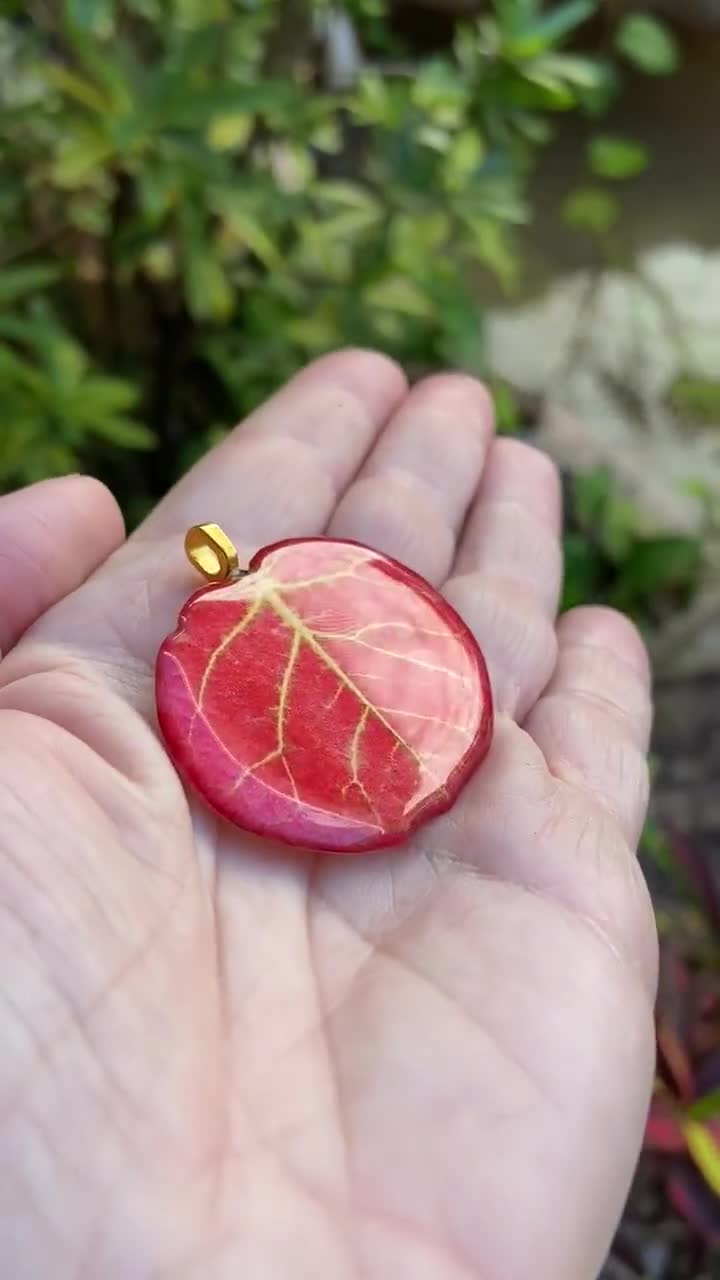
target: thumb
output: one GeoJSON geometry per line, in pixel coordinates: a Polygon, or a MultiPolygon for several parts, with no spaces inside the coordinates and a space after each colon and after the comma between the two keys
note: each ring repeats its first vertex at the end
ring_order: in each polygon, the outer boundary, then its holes
{"type": "Polygon", "coordinates": [[[0,656],[8,652],[26,630],[49,608],[80,585],[99,564],[124,540],[123,520],[116,502],[106,487],[90,477],[74,475],[40,482],[0,498],[0,656]]]}

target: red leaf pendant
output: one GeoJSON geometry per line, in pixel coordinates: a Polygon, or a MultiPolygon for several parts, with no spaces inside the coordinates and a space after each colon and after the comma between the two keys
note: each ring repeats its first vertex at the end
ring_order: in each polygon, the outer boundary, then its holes
{"type": "Polygon", "coordinates": [[[448,603],[422,578],[392,559],[358,544],[319,538],[290,540],[261,549],[244,574],[237,573],[234,547],[214,525],[192,529],[185,544],[191,558],[214,583],[197,591],[182,608],[178,629],[163,642],[157,659],[156,690],[159,725],[179,774],[221,815],[245,830],[298,846],[344,853],[390,846],[405,839],[425,820],[447,809],[489,748],[494,718],[486,665],[472,634],[448,603]]]}

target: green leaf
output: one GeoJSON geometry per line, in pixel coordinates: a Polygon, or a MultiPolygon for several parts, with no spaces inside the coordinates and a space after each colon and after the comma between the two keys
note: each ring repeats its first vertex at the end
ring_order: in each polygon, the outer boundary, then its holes
{"type": "Polygon", "coordinates": [[[469,232],[468,249],[472,256],[490,270],[500,284],[507,293],[512,293],[518,283],[521,267],[520,258],[508,228],[492,217],[477,217],[464,220],[469,232]]]}
{"type": "Polygon", "coordinates": [[[514,117],[514,126],[518,133],[534,147],[541,147],[550,142],[554,136],[554,128],[550,121],[536,113],[526,112],[515,112],[514,117]]]}
{"type": "Polygon", "coordinates": [[[475,183],[469,190],[458,195],[452,203],[458,217],[470,225],[477,219],[489,219],[512,225],[523,225],[530,222],[530,211],[526,202],[523,198],[524,193],[517,180],[517,174],[497,175],[483,173],[482,180],[475,183]]]}
{"type": "Polygon", "coordinates": [[[388,81],[375,71],[368,71],[361,76],[354,96],[349,106],[354,119],[363,124],[380,126],[386,128],[393,128],[396,122],[397,112],[397,103],[388,81]]]}
{"type": "Polygon", "coordinates": [[[578,26],[592,16],[597,6],[596,0],[569,0],[568,3],[556,5],[547,12],[524,25],[506,42],[506,51],[511,58],[526,59],[532,58],[555,45],[578,26]]]}
{"type": "Polygon", "coordinates": [[[313,197],[318,200],[354,209],[371,209],[380,211],[382,206],[374,194],[366,187],[353,182],[342,180],[320,180],[315,183],[312,190],[313,197]]]}
{"type": "Polygon", "coordinates": [[[325,297],[309,312],[290,321],[287,327],[289,335],[299,348],[310,355],[330,348],[336,343],[338,329],[338,317],[336,304],[332,297],[325,297]]]}
{"type": "Polygon", "coordinates": [[[251,207],[242,193],[222,189],[212,193],[211,202],[212,206],[220,215],[227,230],[233,238],[256,256],[268,270],[277,270],[281,264],[281,257],[272,239],[263,226],[261,216],[251,207]]]}
{"type": "Polygon", "coordinates": [[[388,247],[392,261],[400,273],[416,278],[421,277],[436,254],[440,253],[447,243],[452,224],[448,214],[439,209],[423,215],[404,213],[395,214],[390,222],[388,232],[388,247]]]}
{"type": "Polygon", "coordinates": [[[609,135],[602,135],[593,139],[588,145],[588,159],[590,167],[594,173],[601,177],[614,180],[621,180],[631,178],[643,172],[649,163],[649,157],[646,148],[637,142],[609,135]]]}
{"type": "Polygon", "coordinates": [[[112,156],[114,149],[112,142],[102,133],[94,129],[84,129],[70,135],[62,140],[51,172],[52,180],[61,188],[74,189],[84,186],[96,172],[112,156]]]}
{"type": "Polygon", "coordinates": [[[608,69],[606,64],[594,59],[564,54],[548,54],[534,60],[531,69],[532,78],[545,77],[546,83],[564,83],[586,90],[596,91],[606,88],[608,79],[608,69]]]}
{"type": "Polygon", "coordinates": [[[573,478],[573,502],[575,518],[586,528],[590,528],[598,523],[604,516],[611,495],[611,474],[607,467],[596,467],[591,470],[577,473],[573,478]]]}
{"type": "Polygon", "coordinates": [[[563,206],[563,218],[568,225],[578,230],[586,231],[599,236],[607,234],[617,222],[620,214],[620,206],[614,195],[610,192],[598,187],[580,187],[568,195],[563,206]]]}
{"type": "Polygon", "coordinates": [[[135,96],[128,72],[127,62],[124,49],[116,48],[113,53],[106,52],[93,35],[86,31],[66,17],[64,32],[80,63],[91,79],[102,86],[108,99],[109,109],[108,115],[116,118],[129,114],[133,109],[135,96]]]}
{"type": "Polygon", "coordinates": [[[364,299],[370,307],[399,312],[403,314],[420,318],[430,318],[433,314],[433,308],[427,296],[408,278],[401,276],[389,276],[364,291],[364,299]]]}
{"type": "Polygon", "coordinates": [[[87,31],[101,38],[106,38],[112,34],[113,28],[113,20],[114,0],[66,0],[65,7],[66,16],[70,23],[82,30],[87,31]]]}
{"type": "Polygon", "coordinates": [[[226,270],[209,246],[197,246],[186,256],[185,269],[185,283],[188,306],[192,314],[199,320],[226,321],[231,313],[234,303],[234,292],[228,280],[226,270]]]}
{"type": "Polygon", "coordinates": [[[365,208],[349,209],[328,218],[303,225],[303,234],[309,240],[316,239],[319,243],[337,241],[350,244],[360,236],[363,232],[376,225],[383,212],[377,207],[367,207],[365,208]]]}
{"type": "Polygon", "coordinates": [[[638,539],[622,563],[619,587],[623,598],[647,598],[659,592],[692,586],[696,581],[702,562],[702,546],[699,538],[681,535],[661,535],[654,538],[638,539]]]}
{"type": "Polygon", "coordinates": [[[232,311],[235,297],[225,266],[221,260],[210,237],[206,212],[199,204],[187,203],[180,206],[180,228],[185,294],[188,307],[194,317],[199,320],[227,321],[232,311]]]}
{"type": "Polygon", "coordinates": [[[93,114],[103,116],[108,112],[110,105],[107,97],[92,80],[85,78],[59,63],[50,63],[41,68],[44,79],[51,85],[74,102],[90,110],[93,114]]]}
{"type": "MultiPolygon", "coordinates": [[[[713,379],[685,374],[677,377],[670,389],[669,396],[671,405],[679,413],[701,423],[720,425],[720,379],[713,379]]],[[[2,277],[0,277],[0,301],[2,298],[2,277]]]]}
{"type": "MultiPolygon", "coordinates": [[[[264,85],[237,85],[227,82],[201,89],[188,90],[187,83],[177,85],[173,83],[168,85],[164,93],[158,92],[152,108],[152,114],[158,125],[185,129],[208,128],[219,115],[253,115],[266,109],[278,106],[279,100],[275,89],[270,82],[264,85]]],[[[289,86],[281,85],[280,93],[283,98],[290,102],[289,86]]]]}
{"type": "MultiPolygon", "coordinates": [[[[647,816],[640,843],[640,853],[643,858],[652,859],[659,870],[675,884],[680,884],[684,893],[691,889],[686,877],[678,875],[679,869],[673,851],[671,841],[667,833],[653,816],[647,816]]],[[[651,774],[651,783],[655,780],[657,761],[656,757],[650,757],[648,763],[651,774]]]]}
{"type": "Polygon", "coordinates": [[[706,1126],[695,1120],[689,1120],[683,1126],[687,1146],[691,1156],[696,1165],[700,1170],[707,1184],[714,1192],[716,1196],[720,1196],[720,1148],[714,1137],[706,1126]]]}
{"type": "Polygon", "coordinates": [[[110,443],[125,449],[147,450],[155,447],[157,443],[156,435],[145,426],[131,419],[115,416],[100,418],[93,422],[88,424],[88,430],[94,435],[110,443]]]}
{"type": "Polygon", "coordinates": [[[638,535],[639,514],[637,508],[630,499],[618,493],[612,493],[605,510],[601,532],[601,542],[603,550],[619,569],[621,575],[626,558],[638,535]]]}
{"type": "Polygon", "coordinates": [[[485,153],[485,144],[479,132],[472,127],[463,130],[454,137],[446,153],[443,165],[443,175],[446,188],[451,191],[459,191],[465,188],[482,163],[485,153]]]}
{"type": "Polygon", "coordinates": [[[7,306],[32,293],[41,290],[54,283],[61,274],[59,268],[50,264],[34,263],[23,266],[7,266],[0,269],[0,306],[7,306]]]}
{"type": "Polygon", "coordinates": [[[120,414],[136,405],[138,398],[138,391],[134,384],[123,379],[95,375],[91,374],[83,379],[81,386],[81,402],[78,413],[81,420],[91,422],[100,417],[107,418],[120,414]]]}
{"type": "Polygon", "coordinates": [[[137,191],[142,211],[151,225],[159,223],[178,201],[180,193],[179,188],[182,174],[175,168],[168,165],[146,166],[137,177],[137,191]]]}
{"type": "Polygon", "coordinates": [[[524,69],[522,78],[518,77],[513,87],[513,98],[517,105],[537,108],[548,111],[566,111],[576,105],[577,97],[576,92],[558,72],[556,67],[544,65],[545,59],[539,59],[524,69]]]}
{"type": "Polygon", "coordinates": [[[343,136],[339,119],[326,119],[311,133],[310,142],[313,148],[325,154],[334,155],[340,154],[343,148],[343,136]]]}
{"type": "Polygon", "coordinates": [[[411,89],[411,101],[437,124],[443,127],[452,128],[457,126],[463,118],[470,95],[470,87],[452,65],[444,59],[435,58],[421,66],[420,72],[413,82],[411,89]]]}
{"type": "Polygon", "coordinates": [[[74,392],[81,382],[88,367],[88,357],[80,345],[65,335],[59,332],[48,345],[46,352],[46,365],[51,378],[58,391],[64,395],[74,392]]]}
{"type": "Polygon", "coordinates": [[[431,149],[440,153],[445,154],[450,146],[452,135],[446,128],[429,124],[423,124],[418,128],[416,136],[419,143],[431,149]]]}
{"type": "Polygon", "coordinates": [[[254,121],[254,117],[246,112],[233,112],[216,115],[210,120],[207,131],[207,138],[208,144],[212,150],[221,151],[241,150],[247,143],[252,131],[254,121]]]}
{"type": "Polygon", "coordinates": [[[494,7],[501,29],[510,32],[521,29],[537,18],[541,5],[541,0],[494,0],[494,7]]]}
{"type": "MultiPolygon", "coordinates": [[[[51,393],[46,375],[31,360],[19,355],[5,345],[0,344],[0,379],[4,388],[16,384],[16,390],[27,393],[41,399],[46,392],[48,399],[51,393]]],[[[0,334],[14,339],[13,331],[7,332],[7,319],[0,317],[0,334]]]]}
{"type": "Polygon", "coordinates": [[[496,429],[499,434],[509,434],[517,431],[521,424],[520,409],[514,392],[508,384],[496,378],[491,378],[488,383],[493,399],[496,429]]]}
{"type": "Polygon", "coordinates": [[[567,610],[578,605],[594,601],[599,597],[603,571],[603,561],[600,552],[587,537],[578,533],[568,533],[564,538],[565,566],[562,603],[562,609],[567,610]]]}
{"type": "Polygon", "coordinates": [[[703,1122],[720,1118],[720,1088],[710,1092],[689,1106],[685,1113],[688,1119],[703,1122]]]}
{"type": "Polygon", "coordinates": [[[616,47],[631,62],[642,71],[652,75],[668,75],[677,70],[680,60],[679,48],[673,35],[666,25],[653,16],[643,13],[630,13],[624,17],[617,31],[615,39],[616,47]]]}
{"type": "Polygon", "coordinates": [[[177,262],[173,244],[168,240],[160,240],[149,245],[146,250],[142,253],[141,260],[143,268],[151,279],[163,282],[174,280],[177,269],[177,262]]]}

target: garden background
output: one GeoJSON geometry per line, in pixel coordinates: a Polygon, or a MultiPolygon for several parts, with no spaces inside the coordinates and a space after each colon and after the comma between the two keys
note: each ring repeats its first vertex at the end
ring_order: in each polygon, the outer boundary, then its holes
{"type": "Polygon", "coordinates": [[[0,0],[0,490],[82,468],[109,482],[132,526],[190,463],[308,358],[350,342],[376,346],[396,356],[413,375],[452,365],[486,378],[494,394],[500,430],[531,437],[557,457],[567,482],[565,604],[601,599],[630,611],[644,629],[656,664],[658,719],[654,748],[655,796],[642,852],[654,892],[663,946],[657,1090],[638,1179],[606,1271],[607,1280],[676,1280],[720,1275],[720,799],[720,577],[720,0],[360,0],[0,0]]]}

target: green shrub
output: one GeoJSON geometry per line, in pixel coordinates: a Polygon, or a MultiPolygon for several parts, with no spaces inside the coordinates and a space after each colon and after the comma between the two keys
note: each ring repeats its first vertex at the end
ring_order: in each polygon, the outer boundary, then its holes
{"type": "MultiPolygon", "coordinates": [[[[355,0],[344,7],[364,47],[362,63],[341,84],[323,32],[338,13],[320,0],[74,0],[32,7],[0,0],[0,372],[3,393],[0,488],[83,465],[110,476],[132,520],[213,439],[316,352],[349,343],[376,345],[400,358],[412,373],[448,363],[491,376],[484,364],[480,297],[486,272],[512,293],[522,267],[515,231],[531,220],[526,182],[559,112],[600,110],[614,92],[618,74],[608,63],[567,50],[567,42],[596,8],[596,0],[498,0],[480,19],[455,25],[453,42],[432,56],[414,56],[392,29],[390,0],[355,0]]],[[[597,173],[614,178],[640,167],[639,154],[621,140],[599,138],[590,156],[597,173]]],[[[571,217],[598,230],[598,195],[590,212],[586,195],[571,207],[571,217]]],[[[638,60],[638,25],[623,28],[624,54],[638,60]]],[[[509,389],[502,388],[504,422],[517,422],[509,389]]],[[[670,60],[655,34],[655,62],[670,60]]]]}

